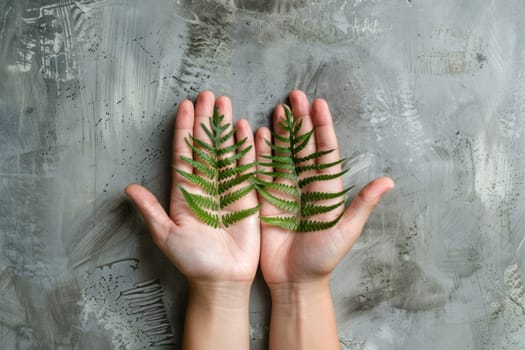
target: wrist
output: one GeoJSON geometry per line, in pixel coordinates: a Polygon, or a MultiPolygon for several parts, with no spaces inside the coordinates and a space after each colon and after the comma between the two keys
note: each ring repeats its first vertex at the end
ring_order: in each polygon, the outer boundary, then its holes
{"type": "Polygon", "coordinates": [[[270,290],[272,301],[272,309],[270,331],[270,349],[340,349],[337,332],[337,328],[329,284],[329,276],[315,281],[272,284],[270,290]]]}
{"type": "Polygon", "coordinates": [[[272,304],[275,306],[294,307],[299,307],[304,303],[309,303],[313,300],[324,300],[327,298],[331,298],[329,277],[328,277],[317,280],[310,281],[290,282],[268,284],[272,300],[272,304]]]}
{"type": "Polygon", "coordinates": [[[196,305],[200,308],[210,310],[237,310],[244,311],[248,309],[251,283],[245,282],[241,282],[223,281],[219,282],[215,281],[190,281],[189,302],[196,305]]]}
{"type": "Polygon", "coordinates": [[[183,344],[183,349],[244,349],[249,347],[249,302],[250,284],[245,282],[214,282],[190,281],[190,287],[189,298],[187,306],[183,344]]]}

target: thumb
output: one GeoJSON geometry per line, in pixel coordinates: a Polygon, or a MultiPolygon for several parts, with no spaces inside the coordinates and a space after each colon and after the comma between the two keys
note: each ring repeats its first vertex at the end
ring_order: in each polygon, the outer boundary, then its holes
{"type": "Polygon", "coordinates": [[[352,246],[357,241],[370,215],[381,199],[383,195],[394,188],[394,184],[393,180],[387,177],[382,177],[374,180],[367,184],[359,193],[346,210],[341,221],[341,226],[342,230],[345,234],[345,237],[352,246]]]}
{"type": "Polygon", "coordinates": [[[125,187],[125,192],[136,205],[147,224],[153,239],[159,248],[163,248],[164,245],[170,231],[172,231],[175,225],[166,213],[166,212],[152,193],[144,187],[136,184],[132,184],[125,187]]]}

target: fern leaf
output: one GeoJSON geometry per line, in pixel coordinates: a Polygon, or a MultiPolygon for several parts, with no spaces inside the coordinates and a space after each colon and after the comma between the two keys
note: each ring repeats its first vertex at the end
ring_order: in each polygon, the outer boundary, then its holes
{"type": "Polygon", "coordinates": [[[284,184],[273,182],[268,182],[255,178],[254,178],[250,181],[256,185],[262,186],[265,188],[273,189],[282,192],[292,195],[297,195],[299,194],[299,190],[295,186],[284,184]]]}
{"type": "Polygon", "coordinates": [[[287,137],[285,137],[276,133],[273,131],[271,131],[271,135],[276,139],[282,142],[287,143],[291,140],[287,137]]]}
{"type": "Polygon", "coordinates": [[[238,160],[248,153],[252,147],[253,146],[249,146],[238,152],[232,156],[224,159],[219,159],[218,164],[219,168],[223,168],[236,163],[237,159],[238,160]]]}
{"type": "Polygon", "coordinates": [[[299,122],[297,122],[294,128],[294,133],[297,134],[300,130],[303,124],[303,119],[300,119],[299,122]]]}
{"type": "Polygon", "coordinates": [[[334,162],[310,165],[300,166],[296,167],[296,170],[298,174],[305,171],[314,170],[321,170],[329,168],[337,165],[342,163],[345,159],[344,158],[334,162]]]}
{"type": "Polygon", "coordinates": [[[181,156],[180,158],[192,166],[196,169],[204,174],[207,178],[212,179],[215,177],[216,173],[213,169],[211,169],[206,165],[202,163],[185,156],[181,156]]]}
{"type": "Polygon", "coordinates": [[[276,144],[273,144],[267,140],[265,140],[265,142],[273,151],[281,153],[288,154],[290,153],[290,149],[275,145],[276,144]]]}
{"type": "Polygon", "coordinates": [[[297,176],[296,175],[292,173],[280,172],[273,172],[257,171],[258,174],[260,174],[277,178],[281,178],[290,180],[294,181],[297,180],[297,176]]]}
{"type": "Polygon", "coordinates": [[[303,150],[307,145],[310,140],[312,135],[313,135],[313,130],[310,131],[300,136],[295,140],[296,144],[294,150],[294,152],[298,153],[299,152],[303,150]]]}
{"type": "Polygon", "coordinates": [[[253,162],[252,162],[247,164],[239,166],[224,169],[224,170],[219,173],[219,180],[227,179],[228,178],[239,174],[250,169],[251,168],[257,163],[253,162]]]}
{"type": "Polygon", "coordinates": [[[191,196],[191,197],[194,203],[200,207],[203,208],[214,210],[218,210],[219,209],[217,204],[213,197],[206,196],[194,193],[191,193],[185,190],[182,186],[178,185],[179,188],[185,197],[186,195],[191,196]]]}
{"type": "Polygon", "coordinates": [[[228,133],[220,138],[218,143],[221,144],[232,138],[235,133],[235,129],[232,128],[228,133]]]}
{"type": "Polygon", "coordinates": [[[214,150],[213,146],[197,138],[192,135],[189,135],[191,140],[192,140],[193,144],[195,144],[206,150],[209,153],[213,153],[214,151],[214,150]]]}
{"type": "Polygon", "coordinates": [[[293,160],[289,157],[283,156],[276,156],[266,155],[262,155],[259,157],[266,159],[278,162],[285,163],[294,164],[293,160]]]}
{"type": "Polygon", "coordinates": [[[192,174],[180,169],[176,169],[177,172],[194,184],[200,187],[208,194],[212,196],[218,195],[217,194],[217,190],[213,183],[210,182],[194,174],[192,174]]]}
{"type": "Polygon", "coordinates": [[[284,130],[287,131],[291,132],[291,128],[288,124],[287,122],[286,124],[282,121],[278,123],[278,126],[284,130]]]}
{"type": "Polygon", "coordinates": [[[211,167],[216,168],[217,166],[217,160],[215,159],[209,154],[203,151],[192,144],[191,144],[187,138],[185,140],[186,144],[190,147],[195,155],[206,163],[211,167]]]}
{"type": "Polygon", "coordinates": [[[311,220],[304,220],[300,222],[299,226],[298,231],[303,232],[308,232],[325,230],[335,226],[343,216],[344,212],[342,212],[338,217],[333,220],[326,222],[311,220]]]}
{"type": "Polygon", "coordinates": [[[356,186],[350,186],[342,191],[334,193],[314,192],[306,192],[301,194],[301,200],[303,203],[306,202],[318,201],[327,200],[339,197],[344,195],[349,191],[355,187],[356,186]]]}
{"type": "Polygon", "coordinates": [[[338,178],[345,174],[349,169],[346,169],[338,173],[330,174],[323,174],[311,176],[304,178],[299,181],[298,185],[300,188],[304,188],[307,185],[313,182],[322,181],[326,181],[338,178]]]}
{"type": "Polygon", "coordinates": [[[251,184],[232,192],[225,194],[220,197],[220,208],[222,209],[240,199],[249,193],[254,189],[254,185],[251,184]]]}
{"type": "Polygon", "coordinates": [[[217,228],[219,227],[219,218],[217,214],[212,214],[204,210],[195,202],[194,197],[181,186],[180,187],[181,191],[191,211],[203,222],[212,227],[217,228]]]}
{"type": "Polygon", "coordinates": [[[216,145],[216,138],[213,133],[213,132],[209,130],[207,126],[203,123],[200,124],[201,127],[205,132],[210,139],[214,144],[215,147],[216,145]]]}
{"type": "Polygon", "coordinates": [[[298,230],[300,225],[299,224],[297,219],[294,215],[290,217],[260,217],[261,221],[270,225],[275,226],[291,231],[296,231],[298,230]]]}
{"type": "Polygon", "coordinates": [[[276,162],[274,163],[269,163],[263,162],[265,163],[258,163],[258,165],[268,167],[273,167],[277,169],[285,169],[293,171],[295,171],[295,166],[292,164],[276,162]]]}
{"type": "Polygon", "coordinates": [[[233,145],[218,149],[217,151],[217,155],[220,156],[226,154],[227,154],[236,150],[246,142],[247,138],[244,138],[244,139],[234,144],[233,145]]]}
{"type": "Polygon", "coordinates": [[[224,226],[227,227],[239,221],[256,213],[260,209],[260,205],[258,205],[252,208],[242,210],[224,215],[222,221],[224,226]]]}
{"type": "Polygon", "coordinates": [[[306,204],[302,205],[301,210],[301,215],[304,217],[325,213],[329,212],[344,204],[346,200],[343,200],[339,202],[332,205],[326,205],[306,204]]]}
{"type": "Polygon", "coordinates": [[[319,151],[306,156],[305,157],[297,158],[295,160],[296,163],[301,163],[309,161],[322,156],[330,153],[334,151],[334,149],[329,150],[319,151]]]}
{"type": "Polygon", "coordinates": [[[260,187],[258,193],[271,204],[279,208],[289,212],[294,213],[294,214],[298,212],[298,205],[296,201],[290,200],[286,200],[278,197],[270,193],[264,189],[260,187]]]}
{"type": "Polygon", "coordinates": [[[255,172],[250,172],[235,177],[231,179],[229,179],[223,180],[219,182],[219,194],[222,194],[245,181],[249,180],[253,178],[254,178],[255,172]]]}

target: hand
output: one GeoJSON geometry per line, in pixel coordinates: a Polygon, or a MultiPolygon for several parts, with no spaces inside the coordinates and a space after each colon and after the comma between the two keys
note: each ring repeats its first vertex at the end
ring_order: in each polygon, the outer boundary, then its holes
{"type": "MultiPolygon", "coordinates": [[[[257,213],[225,228],[215,229],[199,221],[188,207],[178,186],[182,185],[187,191],[202,194],[201,189],[194,185],[173,169],[171,196],[168,215],[154,196],[144,187],[134,184],[127,187],[125,191],[138,207],[148,226],[154,241],[163,252],[188,279],[190,286],[190,293],[186,316],[183,347],[190,349],[240,349],[249,347],[248,309],[249,291],[258,266],[260,246],[260,227],[257,213]]],[[[180,159],[181,155],[193,159],[192,149],[183,140],[191,135],[203,141],[211,143],[201,126],[201,122],[210,128],[209,118],[213,115],[214,104],[218,107],[219,113],[224,115],[223,123],[232,123],[232,108],[230,100],[226,97],[215,98],[211,92],[206,91],[199,94],[195,107],[188,99],[180,103],[176,117],[173,147],[173,159],[174,167],[190,173],[196,173],[189,164],[180,159]]],[[[242,119],[237,124],[235,137],[237,141],[247,138],[242,148],[252,146],[251,150],[238,161],[237,166],[255,161],[255,153],[253,135],[248,122],[242,119]]],[[[253,191],[226,208],[232,211],[254,207],[258,204],[256,192],[253,191]]]]}
{"type": "MultiPolygon", "coordinates": [[[[259,250],[259,222],[257,215],[253,215],[227,228],[214,229],[198,220],[188,207],[177,185],[181,185],[190,192],[201,193],[201,190],[173,169],[173,173],[169,217],[154,196],[144,187],[134,184],[127,187],[126,192],[135,203],[148,224],[154,241],[191,283],[196,282],[240,282],[251,283],[257,270],[259,250]]],[[[204,141],[211,142],[201,127],[201,122],[209,127],[209,118],[213,113],[214,104],[216,103],[220,114],[224,115],[224,123],[232,123],[232,108],[230,100],[226,97],[219,97],[216,101],[213,93],[205,91],[199,94],[195,108],[188,99],[181,102],[177,110],[173,148],[173,161],[174,167],[193,173],[192,166],[181,160],[180,156],[193,157],[191,148],[184,141],[190,134],[204,141]]],[[[236,140],[247,138],[244,148],[252,144],[252,150],[240,160],[239,165],[255,161],[255,151],[253,147],[253,135],[249,125],[244,119],[237,123],[236,140]]],[[[231,210],[254,207],[258,204],[255,191],[252,192],[231,206],[231,210]]]]}
{"type": "MultiPolygon", "coordinates": [[[[262,234],[260,263],[264,278],[270,288],[281,284],[326,281],[335,267],[357,240],[369,216],[383,194],[393,188],[394,184],[390,178],[379,178],[370,183],[360,191],[336,226],[327,230],[306,233],[289,231],[261,223],[262,234]]],[[[334,149],[334,151],[317,159],[321,162],[327,163],[339,160],[338,144],[327,102],[321,99],[314,100],[311,109],[306,95],[300,91],[293,91],[289,97],[294,117],[303,121],[299,135],[314,128],[314,134],[307,147],[299,153],[299,158],[318,151],[334,149]]],[[[334,180],[315,182],[309,185],[306,191],[338,192],[343,190],[342,177],[334,180]]],[[[259,162],[264,160],[261,155],[271,155],[271,150],[263,139],[271,140],[270,130],[261,127],[256,134],[256,149],[259,162]]],[[[262,199],[261,216],[281,215],[286,213],[262,199]]],[[[284,115],[283,107],[279,105],[274,112],[273,131],[284,136],[288,136],[277,124],[284,115]]],[[[339,209],[311,218],[323,221],[334,220],[340,213],[339,209]]],[[[328,174],[340,172],[341,166],[335,166],[318,172],[328,174]]],[[[322,204],[334,204],[341,200],[340,197],[322,204]]],[[[272,181],[272,178],[262,176],[265,181],[272,181]]],[[[266,167],[260,170],[272,171],[266,167]]],[[[283,144],[278,140],[274,140],[279,145],[283,144]]]]}
{"type": "MultiPolygon", "coordinates": [[[[395,184],[388,178],[380,178],[373,181],[363,188],[352,202],[337,225],[327,230],[311,232],[294,232],[271,226],[261,221],[261,252],[260,263],[263,276],[270,289],[272,301],[272,310],[270,326],[270,349],[340,349],[335,316],[329,285],[331,272],[350,249],[358,238],[370,214],[384,193],[392,189],[395,184]]],[[[316,159],[322,163],[330,163],[339,160],[339,154],[336,136],[327,103],[320,99],[314,101],[311,108],[305,95],[300,91],[293,91],[290,95],[291,108],[295,118],[302,119],[302,125],[299,135],[314,129],[314,136],[297,157],[303,157],[315,152],[333,149],[334,151],[316,159]]],[[[333,180],[310,183],[305,190],[310,191],[335,193],[343,190],[342,177],[333,180]]],[[[256,136],[256,151],[259,162],[265,162],[263,156],[271,155],[271,149],[264,140],[270,140],[271,134],[267,128],[260,128],[256,136]]],[[[261,216],[283,216],[289,214],[275,207],[261,198],[261,216]]],[[[289,136],[277,125],[285,112],[282,106],[277,106],[274,112],[273,131],[282,136],[289,136]]],[[[326,222],[336,219],[341,211],[335,210],[330,212],[311,217],[309,219],[326,222]]],[[[334,166],[318,172],[322,174],[333,174],[341,171],[341,166],[334,166]]],[[[281,180],[260,174],[262,180],[268,182],[281,180]]],[[[337,198],[322,204],[328,205],[338,203],[343,198],[337,198]]],[[[278,146],[285,146],[277,137],[274,141],[278,146]]],[[[259,165],[260,170],[268,172],[273,170],[259,165]]],[[[301,173],[301,177],[313,174],[301,173]]]]}

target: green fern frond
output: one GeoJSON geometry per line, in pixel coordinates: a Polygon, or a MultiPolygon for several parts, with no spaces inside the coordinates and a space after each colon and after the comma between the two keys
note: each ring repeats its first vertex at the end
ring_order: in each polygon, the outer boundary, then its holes
{"type": "Polygon", "coordinates": [[[194,154],[193,158],[183,156],[179,158],[201,174],[197,175],[177,168],[176,171],[194,185],[202,190],[203,194],[193,193],[179,185],[182,194],[189,208],[199,220],[214,228],[227,227],[247,217],[255,214],[259,209],[258,205],[252,208],[235,211],[226,211],[228,206],[249,194],[256,186],[249,181],[255,175],[255,162],[243,165],[237,167],[237,162],[251,150],[252,146],[242,148],[247,138],[227,146],[223,144],[233,139],[235,130],[230,123],[223,123],[224,116],[219,114],[216,106],[210,120],[210,126],[201,123],[201,127],[212,143],[197,138],[191,135],[185,138],[185,142],[194,154]],[[245,182],[249,182],[245,187],[235,188],[245,182]]]}
{"type": "Polygon", "coordinates": [[[333,162],[323,162],[318,159],[330,153],[335,150],[325,150],[299,156],[306,148],[314,135],[314,129],[300,132],[302,127],[302,120],[296,120],[288,107],[283,105],[285,114],[277,124],[282,129],[279,133],[272,131],[273,138],[281,144],[277,145],[265,139],[266,144],[271,148],[274,154],[262,156],[268,162],[260,162],[259,165],[270,168],[267,172],[258,170],[258,174],[266,175],[276,179],[285,179],[287,183],[274,182],[255,179],[251,180],[261,197],[270,204],[294,215],[288,216],[273,216],[261,217],[261,221],[290,231],[307,232],[324,230],[335,226],[342,216],[342,212],[334,220],[328,221],[314,220],[316,215],[329,213],[343,207],[345,202],[344,196],[352,187],[333,193],[308,191],[307,186],[315,182],[326,181],[342,177],[349,169],[331,174],[323,174],[318,172],[341,164],[345,159],[341,159],[333,162]],[[318,202],[340,198],[342,199],[333,204],[323,204],[318,202]],[[312,175],[300,178],[299,174],[312,170],[312,175]],[[304,164],[314,160],[316,164],[304,164]],[[314,219],[306,219],[313,216],[314,219]]]}

